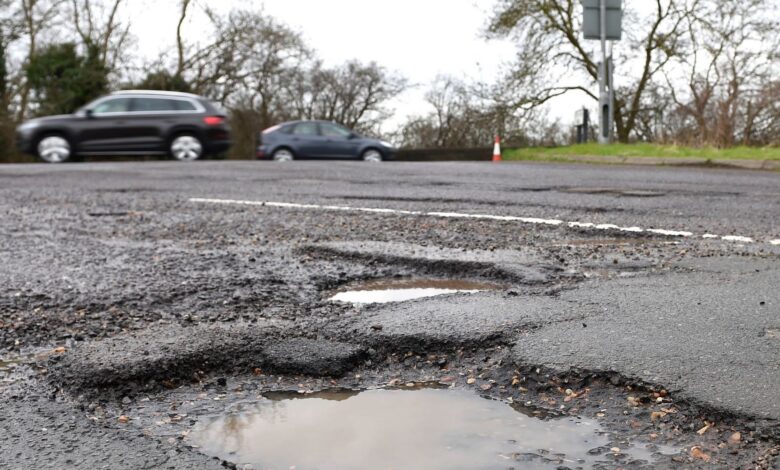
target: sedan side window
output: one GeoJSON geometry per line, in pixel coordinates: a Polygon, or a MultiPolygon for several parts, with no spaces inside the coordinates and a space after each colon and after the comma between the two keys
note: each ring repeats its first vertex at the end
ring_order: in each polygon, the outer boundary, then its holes
{"type": "Polygon", "coordinates": [[[315,136],[320,135],[316,123],[299,123],[295,128],[293,132],[294,135],[311,136],[315,136]]]}
{"type": "Polygon", "coordinates": [[[323,136],[328,137],[335,137],[346,138],[350,136],[352,132],[343,127],[332,124],[322,123],[320,125],[323,136]]]}
{"type": "Polygon", "coordinates": [[[117,98],[103,101],[96,105],[91,111],[96,115],[111,113],[123,113],[128,111],[130,103],[130,98],[117,98]]]}

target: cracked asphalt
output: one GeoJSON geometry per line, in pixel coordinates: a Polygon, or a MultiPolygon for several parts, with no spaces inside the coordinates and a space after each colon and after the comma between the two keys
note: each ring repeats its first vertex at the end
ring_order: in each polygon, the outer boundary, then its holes
{"type": "MultiPolygon", "coordinates": [[[[639,468],[776,468],[780,437],[780,262],[780,222],[780,173],[690,168],[649,168],[543,164],[393,163],[296,162],[288,165],[255,162],[139,163],[5,166],[0,173],[0,468],[239,468],[239,464],[201,454],[187,436],[200,417],[217,414],[243,400],[271,391],[315,392],[333,387],[357,389],[435,383],[534,406],[551,413],[589,416],[612,430],[616,446],[645,441],[675,446],[680,454],[630,465],[639,468]],[[498,291],[444,296],[395,304],[354,306],[327,301],[333,291],[366,280],[416,277],[492,282],[506,287],[498,291]],[[692,232],[692,237],[480,218],[430,216],[426,213],[480,214],[692,232]],[[400,210],[411,214],[193,202],[193,198],[400,210]],[[705,234],[751,238],[753,243],[701,237],[705,234]],[[744,437],[737,446],[727,438],[737,432],[744,437]]],[[[607,448],[602,468],[621,468],[630,463],[611,458],[607,448]]]]}

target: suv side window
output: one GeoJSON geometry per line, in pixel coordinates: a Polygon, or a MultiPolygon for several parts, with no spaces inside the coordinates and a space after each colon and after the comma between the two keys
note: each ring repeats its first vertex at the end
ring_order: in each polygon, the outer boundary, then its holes
{"type": "Polygon", "coordinates": [[[340,126],[333,124],[325,123],[321,123],[320,128],[323,136],[328,137],[335,137],[346,138],[353,134],[352,132],[340,126]]]}
{"type": "Polygon", "coordinates": [[[308,123],[301,123],[296,126],[292,133],[295,135],[312,136],[316,136],[320,134],[318,128],[317,123],[306,122],[308,123]]]}
{"type": "Polygon", "coordinates": [[[177,110],[182,111],[197,111],[197,110],[195,106],[192,102],[185,100],[174,100],[175,105],[177,110]]]}
{"type": "Polygon", "coordinates": [[[105,100],[96,105],[91,111],[96,115],[111,113],[124,113],[129,111],[131,98],[116,98],[105,100]]]}
{"type": "Polygon", "coordinates": [[[154,98],[135,98],[133,102],[132,109],[133,112],[173,112],[178,111],[177,100],[154,98]]]}

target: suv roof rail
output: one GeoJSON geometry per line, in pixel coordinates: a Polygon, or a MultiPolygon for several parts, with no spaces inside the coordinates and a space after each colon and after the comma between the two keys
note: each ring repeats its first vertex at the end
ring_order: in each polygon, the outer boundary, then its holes
{"type": "Polygon", "coordinates": [[[152,95],[171,96],[175,96],[191,98],[200,98],[200,96],[190,93],[178,92],[172,91],[150,90],[122,90],[111,93],[114,95],[135,94],[152,95]]]}

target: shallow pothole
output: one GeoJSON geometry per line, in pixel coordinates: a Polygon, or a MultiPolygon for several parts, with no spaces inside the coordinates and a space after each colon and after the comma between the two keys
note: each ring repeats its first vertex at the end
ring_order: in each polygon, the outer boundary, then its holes
{"type": "Polygon", "coordinates": [[[13,361],[0,361],[0,373],[5,373],[9,372],[17,367],[18,363],[19,362],[13,361]]]}
{"type": "Polygon", "coordinates": [[[424,279],[385,279],[381,280],[374,280],[348,286],[334,293],[329,299],[330,301],[357,304],[376,304],[398,302],[458,293],[474,293],[504,289],[505,286],[493,283],[458,280],[424,279]]]}
{"type": "Polygon", "coordinates": [[[591,468],[605,465],[625,464],[634,466],[652,463],[655,457],[678,453],[675,449],[639,444],[627,449],[618,449],[610,446],[611,437],[596,422],[578,418],[541,419],[531,410],[511,406],[504,402],[483,398],[464,390],[423,389],[419,390],[374,390],[358,393],[350,391],[335,391],[303,396],[270,395],[258,402],[242,406],[235,412],[199,422],[189,438],[204,453],[238,464],[238,468],[308,470],[330,468],[345,470],[373,468],[400,468],[433,470],[513,468],[591,468]]]}

